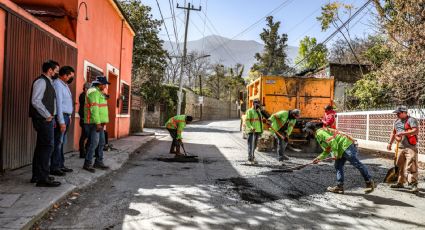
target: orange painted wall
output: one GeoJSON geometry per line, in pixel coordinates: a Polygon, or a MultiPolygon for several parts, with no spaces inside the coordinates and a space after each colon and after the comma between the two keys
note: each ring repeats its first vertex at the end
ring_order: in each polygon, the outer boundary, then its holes
{"type": "MultiPolygon", "coordinates": [[[[103,70],[105,75],[107,75],[107,63],[119,70],[121,79],[131,85],[132,48],[133,44],[133,36],[131,31],[124,22],[121,69],[120,68],[120,51],[121,37],[122,19],[110,0],[86,0],[88,7],[88,21],[84,20],[84,17],[79,17],[77,23],[77,37],[76,41],[78,50],[78,61],[76,86],[77,92],[75,96],[76,103],[78,100],[78,95],[81,93],[84,82],[84,62],[87,61],[95,65],[103,70]]],[[[128,136],[129,132],[129,117],[118,117],[115,122],[117,131],[115,135],[121,137],[128,136]]],[[[74,147],[78,149],[78,139],[80,135],[80,130],[77,118],[74,124],[76,127],[74,147]]],[[[116,113],[119,114],[119,109],[115,108],[116,113]]],[[[117,86],[117,95],[119,90],[117,86]]],[[[108,100],[117,100],[112,98],[108,100]]],[[[77,103],[76,108],[79,108],[77,103]]]]}

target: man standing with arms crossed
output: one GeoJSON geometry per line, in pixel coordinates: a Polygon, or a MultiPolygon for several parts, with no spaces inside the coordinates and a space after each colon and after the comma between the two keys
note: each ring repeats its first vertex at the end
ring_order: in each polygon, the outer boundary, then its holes
{"type": "Polygon", "coordinates": [[[59,69],[59,64],[56,62],[51,60],[43,63],[42,68],[43,74],[38,77],[32,84],[30,105],[29,106],[29,116],[32,118],[33,126],[37,133],[37,139],[36,146],[34,153],[32,168],[32,177],[31,182],[36,184],[37,187],[56,187],[61,185],[61,183],[53,179],[55,178],[49,176],[50,170],[50,158],[54,149],[54,117],[56,113],[56,103],[55,90],[52,84],[52,78],[58,75],[59,69]]]}
{"type": "Polygon", "coordinates": [[[391,185],[391,188],[403,188],[406,180],[411,187],[410,191],[415,193],[419,191],[418,188],[418,152],[417,143],[418,139],[417,136],[419,132],[418,125],[418,121],[414,118],[407,115],[408,110],[406,106],[400,106],[392,113],[396,113],[398,119],[395,121],[393,129],[391,133],[390,140],[387,148],[390,152],[395,139],[398,143],[398,155],[396,159],[396,164],[399,169],[398,174],[399,172],[397,184],[391,185]]]}

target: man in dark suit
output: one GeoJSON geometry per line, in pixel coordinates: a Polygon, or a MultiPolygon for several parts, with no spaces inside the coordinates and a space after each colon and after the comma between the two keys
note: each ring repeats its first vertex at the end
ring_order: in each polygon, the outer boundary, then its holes
{"type": "Polygon", "coordinates": [[[52,83],[52,79],[56,77],[57,78],[59,74],[59,64],[56,62],[51,60],[43,63],[42,68],[43,74],[33,81],[31,92],[31,99],[29,105],[29,114],[32,119],[33,125],[37,133],[37,139],[35,151],[34,150],[32,177],[31,182],[36,184],[39,187],[58,187],[61,183],[54,180],[54,178],[49,176],[50,170],[50,159],[54,149],[54,123],[55,125],[54,117],[56,114],[56,101],[55,90],[52,83]]]}

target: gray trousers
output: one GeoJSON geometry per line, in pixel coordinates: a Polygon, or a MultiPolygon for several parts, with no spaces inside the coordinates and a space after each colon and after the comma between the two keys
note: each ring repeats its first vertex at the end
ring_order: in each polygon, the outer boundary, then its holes
{"type": "Polygon", "coordinates": [[[255,157],[254,153],[257,145],[258,139],[261,134],[253,132],[248,134],[248,141],[247,139],[248,145],[248,160],[251,161],[255,159],[255,157]]]}

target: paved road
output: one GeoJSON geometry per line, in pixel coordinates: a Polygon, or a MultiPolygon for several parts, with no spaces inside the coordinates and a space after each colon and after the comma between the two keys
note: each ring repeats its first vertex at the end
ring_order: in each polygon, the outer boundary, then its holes
{"type": "MultiPolygon", "coordinates": [[[[403,191],[391,191],[385,184],[380,184],[374,193],[366,195],[362,192],[363,182],[358,172],[351,166],[346,166],[346,195],[338,195],[325,192],[326,187],[334,183],[334,167],[329,163],[309,167],[290,173],[272,172],[279,167],[272,153],[257,153],[257,158],[260,162],[259,167],[245,166],[246,154],[246,145],[240,134],[238,120],[192,124],[184,134],[187,150],[191,153],[199,156],[199,163],[174,163],[158,161],[158,157],[171,157],[168,153],[170,140],[163,131],[157,139],[139,151],[122,169],[103,179],[91,187],[80,192],[80,197],[67,200],[40,223],[42,229],[183,229],[291,229],[295,228],[320,229],[410,229],[425,228],[423,186],[419,196],[403,191]]],[[[381,181],[391,163],[387,160],[378,159],[371,156],[361,156],[377,181],[381,181]]],[[[292,157],[287,166],[308,162],[309,156],[292,157]]]]}

